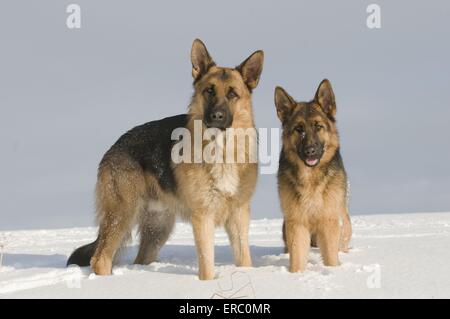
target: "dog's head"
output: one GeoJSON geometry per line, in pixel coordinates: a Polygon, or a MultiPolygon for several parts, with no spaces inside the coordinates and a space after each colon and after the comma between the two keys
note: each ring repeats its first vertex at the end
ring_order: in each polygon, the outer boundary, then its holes
{"type": "Polygon", "coordinates": [[[205,126],[209,128],[211,127],[223,130],[230,127],[248,127],[253,126],[253,120],[251,100],[251,95],[252,91],[257,85],[262,71],[264,54],[263,51],[256,51],[237,67],[233,68],[220,67],[216,65],[208,52],[204,43],[200,40],[196,39],[193,43],[191,54],[192,70],[192,75],[194,79],[194,86],[195,92],[188,112],[194,120],[202,120],[205,126]]]}
{"type": "Polygon", "coordinates": [[[335,97],[330,82],[325,79],[320,84],[313,100],[309,102],[296,102],[285,90],[280,87],[275,88],[275,103],[278,116],[282,123],[283,129],[283,147],[286,152],[295,153],[307,167],[313,167],[318,166],[321,162],[326,163],[333,157],[339,145],[338,137],[335,119],[336,111],[335,97]]]}

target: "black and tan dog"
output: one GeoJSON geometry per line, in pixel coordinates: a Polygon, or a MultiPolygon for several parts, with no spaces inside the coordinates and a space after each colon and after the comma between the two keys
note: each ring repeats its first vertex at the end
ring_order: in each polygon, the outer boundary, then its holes
{"type": "Polygon", "coordinates": [[[117,251],[130,234],[134,225],[138,224],[140,236],[140,247],[135,264],[149,264],[155,260],[160,249],[168,239],[178,216],[192,222],[199,263],[199,278],[205,280],[214,279],[214,226],[224,225],[227,231],[237,266],[252,266],[248,240],[248,228],[250,216],[250,201],[257,179],[257,162],[231,163],[174,163],[171,154],[174,143],[170,135],[176,128],[185,127],[194,135],[195,120],[200,121],[202,128],[216,128],[222,130],[229,128],[254,128],[252,108],[252,90],[257,86],[263,66],[263,51],[257,51],[236,68],[217,67],[201,40],[195,40],[191,50],[192,73],[194,80],[194,93],[187,114],[180,115],[150,122],[134,128],[122,136],[106,153],[100,163],[96,188],[96,209],[99,226],[98,237],[94,243],[76,249],[69,259],[68,264],[90,265],[95,273],[101,275],[111,275],[113,261],[117,251]]]}
{"type": "Polygon", "coordinates": [[[307,102],[297,102],[279,86],[275,91],[275,103],[278,116],[282,123],[283,130],[282,149],[279,162],[278,183],[279,195],[284,216],[283,237],[286,246],[286,250],[290,255],[290,272],[304,271],[306,267],[311,243],[317,242],[325,265],[330,266],[339,265],[338,250],[348,251],[348,246],[351,236],[351,226],[347,203],[347,179],[339,149],[339,139],[335,120],[336,112],[335,97],[329,80],[323,80],[318,87],[314,100],[307,102]]]}

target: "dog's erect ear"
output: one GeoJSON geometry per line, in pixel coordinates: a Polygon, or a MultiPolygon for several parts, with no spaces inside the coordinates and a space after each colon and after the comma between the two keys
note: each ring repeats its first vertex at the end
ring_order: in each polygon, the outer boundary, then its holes
{"type": "Polygon", "coordinates": [[[292,111],[296,104],[295,100],[282,88],[278,86],[277,86],[275,90],[275,104],[278,118],[283,122],[287,119],[288,119],[292,112],[292,111]]]}
{"type": "Polygon", "coordinates": [[[236,68],[241,74],[244,81],[247,86],[251,92],[258,84],[260,76],[262,72],[263,67],[264,55],[263,51],[259,50],[251,55],[243,62],[236,68]]]}
{"type": "Polygon", "coordinates": [[[324,112],[332,118],[334,119],[336,114],[336,109],[335,96],[331,86],[331,83],[326,79],[324,79],[320,84],[317,90],[315,97],[315,101],[320,104],[324,112]]]}
{"type": "Polygon", "coordinates": [[[193,43],[191,51],[192,73],[194,80],[198,80],[207,72],[209,68],[215,65],[215,64],[208,52],[204,43],[200,39],[195,39],[193,43]]]}

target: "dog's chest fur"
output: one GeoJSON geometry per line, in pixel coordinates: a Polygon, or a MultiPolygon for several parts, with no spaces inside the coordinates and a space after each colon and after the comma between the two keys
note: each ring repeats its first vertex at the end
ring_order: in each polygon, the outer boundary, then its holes
{"type": "Polygon", "coordinates": [[[238,169],[236,165],[224,164],[216,164],[211,166],[209,173],[211,177],[212,187],[227,196],[232,196],[238,193],[239,186],[240,181],[238,169]]]}
{"type": "Polygon", "coordinates": [[[327,196],[326,187],[329,181],[327,177],[316,174],[309,170],[296,170],[296,174],[289,172],[288,177],[291,182],[288,191],[295,193],[294,198],[296,198],[296,204],[299,211],[306,215],[315,215],[321,213],[327,204],[327,200],[329,196],[327,196]]]}

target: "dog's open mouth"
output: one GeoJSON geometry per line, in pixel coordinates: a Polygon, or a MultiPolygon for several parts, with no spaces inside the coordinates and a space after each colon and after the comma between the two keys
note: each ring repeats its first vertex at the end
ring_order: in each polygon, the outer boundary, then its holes
{"type": "Polygon", "coordinates": [[[320,159],[315,157],[309,157],[304,160],[304,162],[305,162],[307,166],[312,167],[316,166],[319,162],[320,159]]]}

